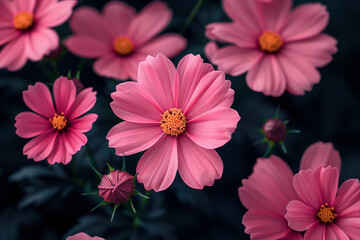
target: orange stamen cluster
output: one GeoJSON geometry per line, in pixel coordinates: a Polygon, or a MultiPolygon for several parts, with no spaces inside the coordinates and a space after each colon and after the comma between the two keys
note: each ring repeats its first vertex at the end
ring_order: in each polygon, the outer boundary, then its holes
{"type": "Polygon", "coordinates": [[[338,215],[334,212],[334,208],[333,207],[329,207],[329,205],[327,202],[325,205],[321,205],[321,207],[317,215],[318,218],[324,223],[332,223],[335,219],[337,216],[338,215]]]}
{"type": "Polygon", "coordinates": [[[26,12],[20,12],[14,17],[13,22],[13,26],[17,29],[22,30],[26,30],[30,28],[33,25],[34,15],[30,13],[26,12]]]}
{"type": "Polygon", "coordinates": [[[125,37],[119,37],[114,41],[113,46],[114,51],[120,55],[125,56],[130,54],[133,50],[133,44],[129,38],[125,37]]]}
{"type": "Polygon", "coordinates": [[[283,44],[282,40],[279,34],[269,31],[265,32],[264,32],[258,39],[261,50],[270,53],[275,53],[279,51],[283,44]]]}
{"type": "Polygon", "coordinates": [[[54,129],[61,130],[63,130],[67,125],[67,119],[65,117],[63,111],[60,115],[56,114],[51,118],[49,120],[52,124],[54,129]]]}
{"type": "Polygon", "coordinates": [[[164,112],[164,114],[160,115],[164,118],[161,121],[161,127],[164,133],[168,134],[169,135],[178,137],[179,135],[185,131],[187,121],[185,116],[182,112],[181,109],[175,108],[170,108],[169,110],[164,112]]]}

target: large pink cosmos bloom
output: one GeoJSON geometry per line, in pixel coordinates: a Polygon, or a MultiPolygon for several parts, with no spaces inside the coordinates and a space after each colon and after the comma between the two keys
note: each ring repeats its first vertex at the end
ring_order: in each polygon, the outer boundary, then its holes
{"type": "Polygon", "coordinates": [[[66,240],[106,240],[100,237],[94,236],[96,237],[92,237],[87,234],[83,232],[79,232],[81,233],[78,233],[74,235],[67,237],[66,240]]]}
{"type": "Polygon", "coordinates": [[[337,168],[329,167],[325,168],[321,166],[315,169],[302,170],[294,176],[293,182],[295,190],[300,199],[291,201],[287,207],[287,212],[285,216],[290,227],[297,231],[305,231],[304,240],[320,239],[333,240],[351,240],[360,239],[360,185],[358,179],[350,179],[344,182],[338,190],[339,172],[337,168]]]}
{"type": "Polygon", "coordinates": [[[72,156],[87,142],[87,137],[83,134],[92,128],[92,124],[97,118],[97,114],[89,114],[82,116],[93,107],[96,101],[96,93],[90,88],[85,89],[76,96],[76,88],[74,82],[64,77],[59,77],[54,83],[53,88],[55,107],[49,89],[44,83],[38,82],[33,86],[30,85],[28,90],[23,92],[23,98],[25,103],[33,112],[22,112],[15,117],[16,134],[23,138],[33,138],[24,146],[23,153],[27,155],[28,159],[32,158],[36,161],[40,161],[46,158],[50,164],[59,163],[68,164],[71,160],[72,156]]]}
{"type": "Polygon", "coordinates": [[[0,0],[0,46],[6,44],[0,51],[0,68],[6,68],[10,71],[16,71],[24,67],[28,59],[35,61],[41,60],[43,56],[48,54],[59,46],[59,38],[56,32],[50,28],[63,24],[72,14],[72,9],[77,2],[76,0],[65,0],[61,1],[55,0],[0,0]]]}
{"type": "MultiPolygon", "coordinates": [[[[249,234],[252,240],[303,240],[303,234],[294,231],[288,225],[287,221],[284,216],[286,213],[286,207],[291,200],[299,199],[293,185],[293,179],[294,175],[290,168],[283,160],[273,155],[268,158],[258,158],[252,174],[249,178],[242,181],[243,186],[238,189],[239,197],[242,203],[248,210],[245,214],[242,222],[245,226],[245,232],[249,234]]],[[[304,153],[301,162],[301,169],[311,168],[315,168],[319,166],[332,166],[340,168],[341,161],[339,153],[333,147],[332,143],[327,143],[317,142],[308,147],[304,153]]]]}
{"type": "Polygon", "coordinates": [[[111,1],[104,6],[102,14],[98,13],[95,9],[88,7],[82,7],[76,10],[70,21],[70,26],[75,34],[65,41],[65,46],[75,55],[85,58],[97,58],[93,65],[93,69],[98,75],[113,78],[119,80],[126,80],[130,78],[133,80],[138,80],[137,71],[140,62],[145,60],[148,54],[154,56],[158,53],[162,53],[168,57],[174,57],[186,48],[186,40],[179,34],[168,33],[157,36],[170,23],[172,16],[172,12],[164,2],[154,1],[137,13],[134,8],[121,1],[111,1]]]}
{"type": "Polygon", "coordinates": [[[212,186],[215,180],[221,177],[223,170],[223,164],[221,158],[214,149],[220,147],[230,140],[240,118],[237,112],[229,107],[233,102],[234,91],[230,88],[231,82],[226,80],[223,72],[215,71],[210,64],[205,64],[199,55],[195,56],[191,54],[184,57],[179,63],[176,69],[172,62],[162,54],[158,54],[156,57],[148,56],[145,62],[140,63],[138,82],[128,82],[117,85],[116,91],[110,95],[114,100],[111,104],[112,109],[117,116],[125,120],[112,128],[107,135],[109,146],[115,148],[117,155],[124,156],[147,150],[140,159],[136,170],[139,182],[144,184],[146,190],[162,191],[170,186],[176,175],[177,170],[185,183],[192,188],[201,189],[205,186],[212,186]]]}
{"type": "Polygon", "coordinates": [[[247,72],[246,79],[247,85],[254,91],[277,97],[282,95],[285,90],[294,95],[302,95],[311,90],[313,85],[320,82],[320,74],[316,68],[326,66],[332,59],[332,54],[337,52],[336,39],[322,32],[328,24],[329,16],[325,6],[318,3],[303,4],[291,11],[292,0],[259,1],[253,0],[222,0],[223,6],[226,13],[234,21],[227,23],[217,23],[209,24],[206,28],[206,36],[212,40],[231,44],[219,49],[213,41],[205,48],[205,52],[212,63],[216,64],[220,70],[233,76],[237,76],[247,72]]]}

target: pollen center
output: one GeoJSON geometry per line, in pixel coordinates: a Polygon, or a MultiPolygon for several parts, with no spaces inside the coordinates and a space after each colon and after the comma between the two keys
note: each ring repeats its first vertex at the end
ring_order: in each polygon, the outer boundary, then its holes
{"type": "Polygon", "coordinates": [[[51,118],[49,119],[52,124],[54,129],[61,130],[63,130],[67,125],[67,119],[65,117],[63,111],[60,115],[56,114],[51,118]]]}
{"type": "Polygon", "coordinates": [[[161,121],[161,127],[164,133],[168,134],[169,135],[178,137],[179,135],[185,131],[187,122],[186,117],[182,112],[181,109],[175,108],[170,108],[169,110],[164,112],[164,114],[160,115],[164,118],[161,121]]]}
{"type": "Polygon", "coordinates": [[[283,44],[282,40],[279,34],[269,31],[265,32],[259,37],[259,43],[261,50],[270,53],[275,53],[279,51],[283,44]]]}
{"type": "Polygon", "coordinates": [[[33,24],[34,17],[33,14],[26,12],[20,12],[14,17],[13,22],[13,26],[17,29],[22,30],[26,30],[30,28],[33,24]]]}
{"type": "Polygon", "coordinates": [[[113,46],[114,51],[120,55],[125,56],[130,54],[133,50],[133,44],[129,38],[125,37],[119,37],[114,41],[113,46]]]}
{"type": "Polygon", "coordinates": [[[321,205],[321,207],[317,215],[318,218],[324,223],[332,223],[335,219],[337,216],[338,215],[334,212],[334,208],[333,207],[329,207],[328,203],[324,204],[326,205],[321,205]]]}

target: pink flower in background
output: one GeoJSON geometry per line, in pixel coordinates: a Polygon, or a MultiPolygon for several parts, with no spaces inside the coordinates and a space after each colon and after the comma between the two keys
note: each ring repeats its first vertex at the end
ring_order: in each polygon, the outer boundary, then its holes
{"type": "Polygon", "coordinates": [[[209,24],[206,28],[206,36],[212,40],[231,44],[222,48],[218,48],[215,43],[211,42],[205,48],[205,52],[212,63],[218,65],[218,69],[233,76],[237,76],[247,72],[246,79],[247,85],[254,91],[277,97],[282,95],[285,90],[294,95],[302,95],[311,90],[314,83],[320,82],[320,74],[316,68],[326,66],[332,59],[332,54],[337,52],[336,39],[322,32],[328,24],[329,16],[325,6],[318,3],[303,4],[291,11],[292,0],[277,0],[268,2],[252,0],[223,0],[223,9],[234,22],[209,24]]]}
{"type": "Polygon", "coordinates": [[[90,88],[85,89],[76,96],[76,88],[74,82],[64,77],[60,77],[54,82],[53,91],[54,95],[55,109],[52,97],[48,88],[44,83],[38,82],[33,86],[30,85],[28,90],[23,92],[23,98],[25,103],[33,112],[22,112],[15,117],[16,134],[23,138],[33,138],[24,146],[23,153],[27,155],[28,159],[32,158],[36,161],[40,161],[46,158],[50,164],[59,163],[68,164],[71,160],[73,155],[87,142],[87,137],[83,134],[92,128],[92,124],[97,118],[97,114],[89,114],[82,116],[93,107],[96,101],[96,93],[90,88]]]}
{"type": "Polygon", "coordinates": [[[10,71],[16,71],[25,66],[27,60],[38,61],[42,59],[44,55],[50,54],[51,51],[59,47],[59,38],[57,34],[51,27],[55,27],[64,23],[72,15],[72,9],[78,1],[74,0],[65,0],[61,1],[53,0],[0,0],[0,46],[4,45],[0,51],[0,68],[6,68],[10,71]]]}
{"type": "MultiPolygon", "coordinates": [[[[252,240],[297,240],[304,239],[302,234],[294,231],[288,225],[287,221],[284,216],[286,213],[286,207],[290,201],[299,199],[293,185],[293,172],[283,160],[273,155],[268,158],[259,158],[254,167],[252,175],[249,178],[242,181],[243,186],[238,189],[239,197],[242,203],[248,210],[245,214],[242,222],[245,226],[245,232],[250,234],[252,240]]],[[[313,168],[324,165],[329,166],[329,165],[337,167],[342,163],[338,152],[333,147],[331,143],[316,142],[307,148],[301,160],[301,167],[309,167],[313,168]],[[315,164],[309,164],[312,159],[315,164]]]]}
{"type": "Polygon", "coordinates": [[[294,176],[293,182],[295,190],[300,199],[291,201],[287,207],[287,212],[285,216],[290,227],[297,231],[305,231],[304,240],[321,239],[332,240],[359,239],[360,235],[360,187],[359,180],[355,179],[350,179],[344,182],[338,190],[339,172],[337,168],[329,167],[325,168],[321,166],[315,169],[302,170],[294,176]]]}
{"type": "Polygon", "coordinates": [[[99,195],[103,197],[106,202],[112,202],[116,204],[120,204],[128,201],[133,193],[134,191],[134,187],[133,176],[128,173],[124,171],[114,170],[109,173],[108,175],[104,175],[98,187],[99,191],[99,195]]]}
{"type": "Polygon", "coordinates": [[[107,135],[109,146],[115,148],[117,155],[124,156],[147,150],[141,158],[137,166],[138,181],[143,184],[146,190],[162,191],[169,187],[174,180],[177,170],[185,183],[192,188],[201,189],[205,186],[212,186],[215,180],[221,177],[223,170],[223,164],[221,159],[214,149],[220,147],[230,140],[240,118],[237,112],[229,107],[233,102],[234,91],[230,87],[230,81],[226,80],[223,72],[215,71],[210,64],[204,64],[199,55],[195,56],[191,54],[184,57],[179,63],[176,69],[172,62],[161,53],[154,57],[148,56],[145,62],[140,63],[138,82],[128,82],[117,85],[116,91],[110,95],[114,100],[111,104],[111,108],[118,117],[125,120],[112,128],[107,135]]]}
{"type": "Polygon", "coordinates": [[[110,1],[104,7],[101,15],[95,9],[88,7],[82,7],[76,10],[70,22],[70,26],[75,35],[69,37],[65,42],[66,47],[75,55],[85,58],[97,58],[93,66],[94,70],[98,75],[113,78],[119,80],[126,80],[130,78],[137,81],[138,66],[139,62],[144,61],[148,55],[154,56],[158,53],[162,53],[168,57],[174,57],[186,48],[186,40],[179,34],[168,33],[157,36],[170,23],[172,16],[172,12],[164,2],[154,1],[137,13],[134,8],[121,1],[110,1]]]}
{"type": "Polygon", "coordinates": [[[105,240],[105,239],[95,236],[96,237],[91,237],[87,234],[83,232],[79,232],[81,233],[78,233],[72,236],[67,237],[66,240],[105,240]]]}

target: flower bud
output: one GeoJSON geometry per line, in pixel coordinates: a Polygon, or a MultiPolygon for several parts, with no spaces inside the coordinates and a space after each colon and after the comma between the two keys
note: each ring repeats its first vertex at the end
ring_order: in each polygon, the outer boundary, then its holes
{"type": "Polygon", "coordinates": [[[99,195],[103,197],[106,202],[112,202],[118,204],[124,203],[128,201],[134,192],[134,187],[133,176],[128,173],[124,171],[114,170],[108,174],[103,176],[99,185],[98,186],[99,191],[99,195]]]}
{"type": "Polygon", "coordinates": [[[272,119],[267,120],[263,126],[263,131],[266,138],[271,141],[278,142],[282,140],[286,137],[287,133],[287,128],[285,124],[280,120],[276,118],[272,119]]]}
{"type": "Polygon", "coordinates": [[[78,233],[74,235],[67,237],[66,240],[103,240],[105,239],[96,236],[92,237],[87,234],[83,232],[79,232],[81,233],[78,233]]]}
{"type": "Polygon", "coordinates": [[[70,78],[70,81],[71,79],[74,83],[76,87],[77,94],[81,92],[81,91],[85,89],[84,85],[81,83],[80,79],[76,78],[70,78]]]}

